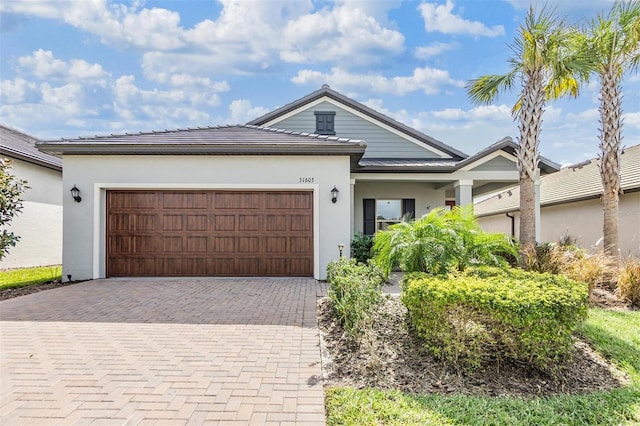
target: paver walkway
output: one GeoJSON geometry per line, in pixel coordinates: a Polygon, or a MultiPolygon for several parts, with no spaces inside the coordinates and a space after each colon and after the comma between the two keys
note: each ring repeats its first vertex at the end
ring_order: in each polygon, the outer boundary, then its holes
{"type": "Polygon", "coordinates": [[[324,424],[324,397],[322,387],[318,332],[316,326],[316,299],[325,292],[324,285],[311,279],[268,279],[165,278],[159,279],[113,279],[89,281],[0,302],[0,425],[48,424],[80,425],[213,424],[324,424]]]}

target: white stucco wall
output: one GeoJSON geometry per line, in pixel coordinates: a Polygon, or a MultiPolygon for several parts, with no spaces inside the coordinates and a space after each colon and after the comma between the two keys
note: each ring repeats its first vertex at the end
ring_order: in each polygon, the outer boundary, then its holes
{"type": "Polygon", "coordinates": [[[11,268],[39,266],[60,264],[62,260],[62,225],[63,221],[62,204],[62,173],[57,171],[17,159],[13,159],[11,173],[20,179],[26,180],[30,188],[23,195],[23,210],[12,221],[8,229],[21,237],[16,246],[9,249],[9,253],[0,263],[0,268],[11,268]]]}
{"type": "Polygon", "coordinates": [[[369,198],[380,199],[415,199],[416,212],[416,217],[420,217],[426,214],[431,210],[437,207],[441,207],[445,205],[445,189],[438,190],[434,189],[434,184],[430,183],[414,182],[390,182],[368,181],[356,181],[354,195],[354,232],[362,232],[363,228],[363,199],[369,198]]]}
{"type": "MultiPolygon", "coordinates": [[[[556,242],[566,234],[577,239],[577,245],[592,252],[602,248],[602,205],[599,199],[596,199],[545,207],[541,207],[541,242],[556,242]]],[[[619,209],[619,248],[622,256],[634,255],[640,257],[640,191],[621,195],[619,209]]],[[[479,218],[479,222],[485,231],[510,233],[510,219],[503,214],[479,218]]],[[[516,212],[516,236],[518,236],[519,226],[519,220],[516,212]]]]}
{"type": "Polygon", "coordinates": [[[306,189],[314,191],[314,276],[319,279],[325,279],[327,262],[338,258],[338,244],[345,244],[345,253],[349,253],[350,229],[350,165],[348,156],[168,156],[161,155],[149,156],[131,155],[127,156],[64,156],[64,188],[70,188],[75,184],[81,191],[82,203],[75,203],[70,196],[64,198],[64,227],[63,275],[71,274],[73,280],[105,277],[105,202],[107,189],[133,189],[137,188],[170,189],[306,189]],[[340,191],[337,203],[332,204],[330,191],[335,185],[340,191]]]}

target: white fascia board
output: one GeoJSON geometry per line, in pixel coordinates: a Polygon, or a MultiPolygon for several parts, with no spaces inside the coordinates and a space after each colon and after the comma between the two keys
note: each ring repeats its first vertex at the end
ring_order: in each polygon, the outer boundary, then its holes
{"type": "Polygon", "coordinates": [[[272,127],[279,122],[317,105],[323,102],[328,102],[353,114],[398,136],[415,144],[423,149],[437,154],[442,158],[451,159],[451,156],[436,148],[431,146],[426,146],[424,142],[418,140],[389,126],[366,115],[346,105],[336,101],[328,97],[324,96],[314,101],[304,105],[272,120],[264,124],[264,127],[272,127]]]}
{"type": "Polygon", "coordinates": [[[351,178],[357,181],[397,181],[430,182],[450,182],[462,180],[481,181],[517,182],[519,178],[518,171],[458,171],[451,173],[352,173],[351,178]]]}
{"type": "Polygon", "coordinates": [[[497,150],[488,155],[484,156],[473,162],[460,169],[462,171],[469,171],[495,158],[499,156],[503,157],[517,164],[517,158],[514,156],[502,150],[497,150]]]}

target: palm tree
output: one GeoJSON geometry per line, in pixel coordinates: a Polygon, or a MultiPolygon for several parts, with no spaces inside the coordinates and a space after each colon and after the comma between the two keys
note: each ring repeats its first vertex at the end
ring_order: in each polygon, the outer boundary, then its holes
{"type": "Polygon", "coordinates": [[[603,233],[605,254],[618,256],[618,204],[621,191],[619,174],[622,133],[622,107],[621,80],[626,71],[636,69],[640,60],[640,3],[636,0],[615,3],[607,16],[599,15],[596,20],[592,21],[583,45],[595,60],[594,71],[599,77],[601,85],[599,106],[601,126],[599,138],[601,151],[600,170],[603,187],[603,233]]]}
{"type": "Polygon", "coordinates": [[[535,182],[539,159],[539,139],[543,115],[546,102],[568,95],[577,97],[579,89],[579,80],[586,78],[588,71],[586,58],[575,47],[575,30],[568,27],[548,9],[544,8],[538,13],[531,7],[523,24],[520,25],[518,36],[510,47],[514,54],[509,60],[510,69],[505,75],[487,75],[470,81],[466,86],[468,95],[473,103],[490,104],[502,90],[511,90],[516,81],[520,82],[522,87],[520,95],[512,110],[512,114],[517,121],[520,134],[518,148],[516,154],[518,162],[520,193],[520,247],[523,252],[536,244],[535,201],[535,182]]]}

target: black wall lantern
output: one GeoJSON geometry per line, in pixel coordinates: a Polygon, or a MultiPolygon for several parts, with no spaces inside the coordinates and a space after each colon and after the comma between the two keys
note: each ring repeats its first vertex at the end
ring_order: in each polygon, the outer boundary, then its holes
{"type": "Polygon", "coordinates": [[[339,191],[334,184],[334,188],[331,191],[331,199],[332,203],[336,203],[337,201],[339,191]]]}
{"type": "Polygon", "coordinates": [[[75,201],[75,202],[80,203],[82,199],[80,196],[80,191],[74,183],[73,189],[72,187],[70,191],[72,196],[75,201]]]}

